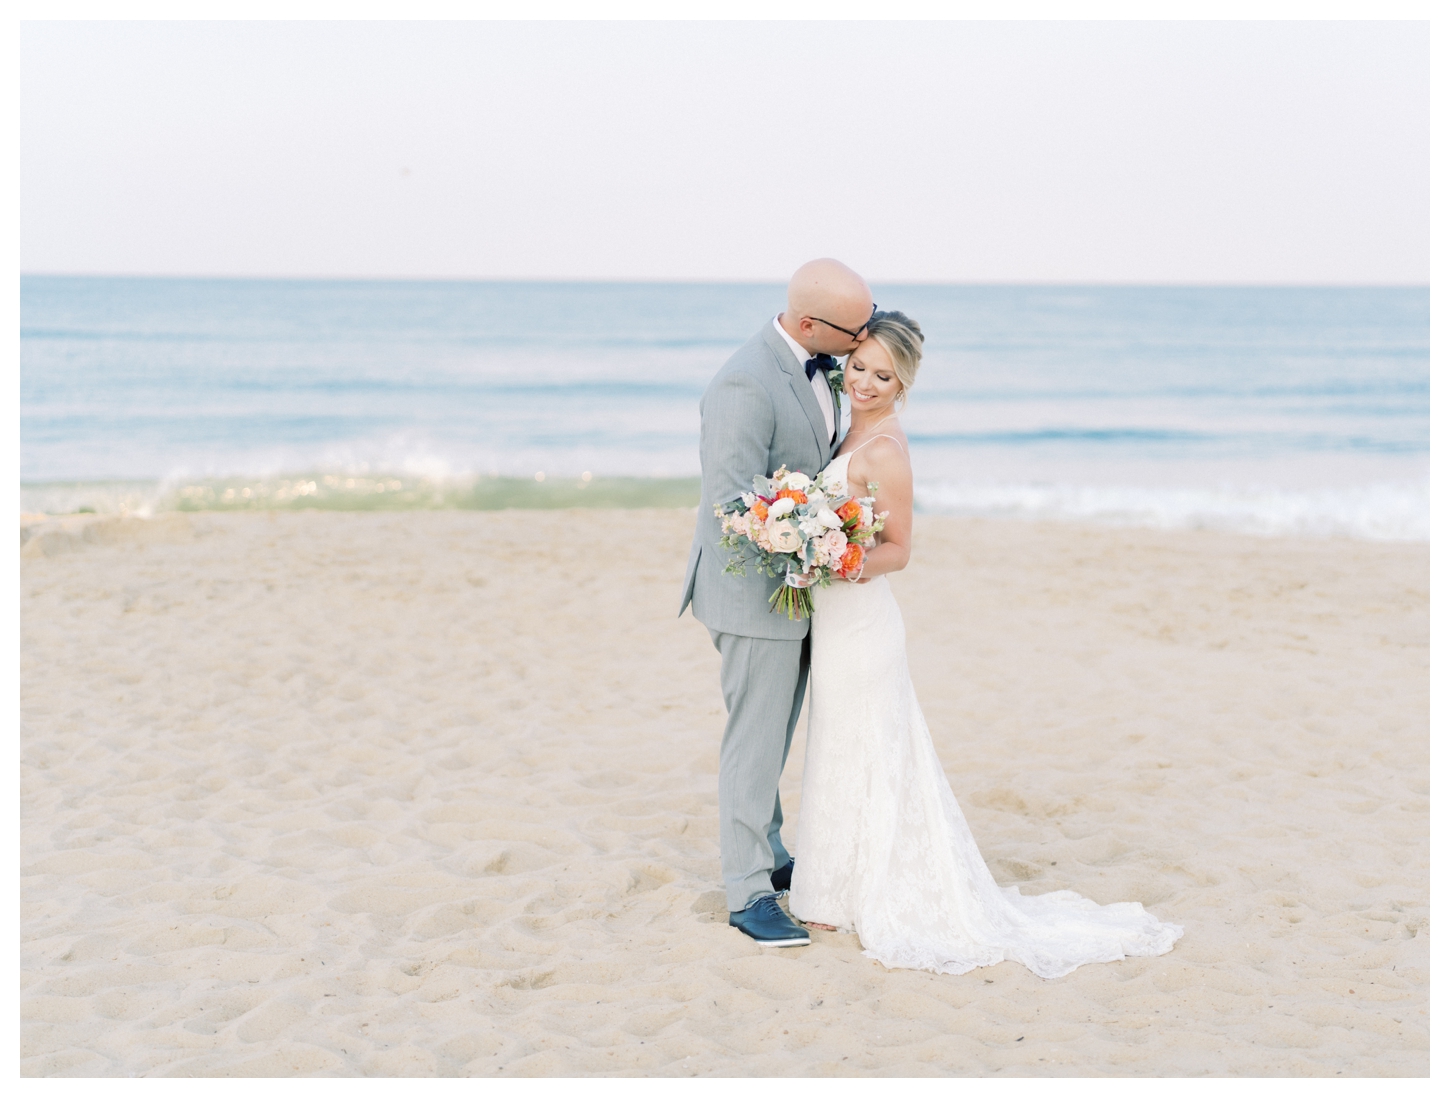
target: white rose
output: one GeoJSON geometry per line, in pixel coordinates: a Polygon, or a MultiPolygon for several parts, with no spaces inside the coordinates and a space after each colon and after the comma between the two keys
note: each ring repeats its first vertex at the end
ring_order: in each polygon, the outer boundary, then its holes
{"type": "Polygon", "coordinates": [[[801,536],[792,524],[786,521],[770,521],[766,527],[766,536],[771,549],[778,552],[796,552],[802,545],[801,536]]]}
{"type": "Polygon", "coordinates": [[[822,508],[818,513],[816,517],[823,527],[832,530],[839,530],[842,525],[842,521],[838,515],[832,510],[828,508],[822,508]]]}
{"type": "Polygon", "coordinates": [[[800,472],[792,472],[784,478],[782,482],[783,486],[797,490],[803,491],[810,487],[813,483],[811,478],[800,472]]]}
{"type": "Polygon", "coordinates": [[[783,516],[789,514],[795,507],[795,501],[787,497],[776,500],[769,508],[769,514],[771,519],[778,519],[783,516]]]}

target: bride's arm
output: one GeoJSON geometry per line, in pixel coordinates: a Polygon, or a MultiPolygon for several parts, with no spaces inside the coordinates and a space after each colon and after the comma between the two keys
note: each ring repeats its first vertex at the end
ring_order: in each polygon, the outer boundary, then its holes
{"type": "Polygon", "coordinates": [[[884,529],[876,535],[877,545],[866,553],[864,566],[860,576],[864,579],[905,569],[911,554],[913,487],[911,464],[903,448],[896,445],[877,444],[862,452],[856,459],[859,471],[868,483],[876,483],[874,509],[876,513],[889,512],[884,529]]]}

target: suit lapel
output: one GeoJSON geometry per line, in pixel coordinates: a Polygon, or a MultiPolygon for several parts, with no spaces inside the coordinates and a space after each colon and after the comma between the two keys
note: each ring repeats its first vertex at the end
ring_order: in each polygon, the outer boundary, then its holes
{"type": "Polygon", "coordinates": [[[835,442],[831,449],[832,457],[839,448],[843,439],[842,432],[842,405],[843,393],[837,393],[833,388],[832,393],[832,399],[834,410],[834,427],[833,427],[835,442]]]}
{"type": "Polygon", "coordinates": [[[818,401],[801,365],[776,331],[773,323],[767,327],[765,334],[767,343],[771,348],[782,371],[787,374],[790,386],[814,432],[823,465],[829,458],[831,450],[829,429],[822,414],[818,401]]]}

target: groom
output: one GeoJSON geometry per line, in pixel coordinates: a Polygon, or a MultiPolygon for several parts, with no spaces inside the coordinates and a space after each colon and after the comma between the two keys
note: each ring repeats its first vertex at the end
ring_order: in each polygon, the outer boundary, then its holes
{"type": "Polygon", "coordinates": [[[721,748],[719,786],[721,860],[731,924],[764,946],[808,945],[809,934],[780,909],[775,893],[789,889],[793,862],[779,839],[782,815],[778,786],[804,696],[810,664],[809,621],[794,621],[773,612],[767,600],[776,582],[747,568],[745,577],[723,575],[730,553],[719,546],[721,530],[712,508],[751,488],[755,475],[769,475],[782,466],[814,476],[827,464],[840,440],[840,407],[827,381],[836,357],[859,347],[875,307],[866,281],[836,260],[819,258],[801,267],[790,280],[786,308],[730,358],[712,380],[701,402],[702,499],[686,574],[680,613],[693,602],[693,615],[706,626],[722,658],[721,683],[728,716],[721,748]]]}

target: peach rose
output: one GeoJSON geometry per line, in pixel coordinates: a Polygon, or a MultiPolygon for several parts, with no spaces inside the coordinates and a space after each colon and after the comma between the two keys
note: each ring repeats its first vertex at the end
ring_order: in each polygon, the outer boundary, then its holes
{"type": "Polygon", "coordinates": [[[786,521],[773,521],[766,526],[766,537],[772,549],[778,552],[794,552],[801,548],[802,542],[800,535],[793,525],[786,521]]]}

